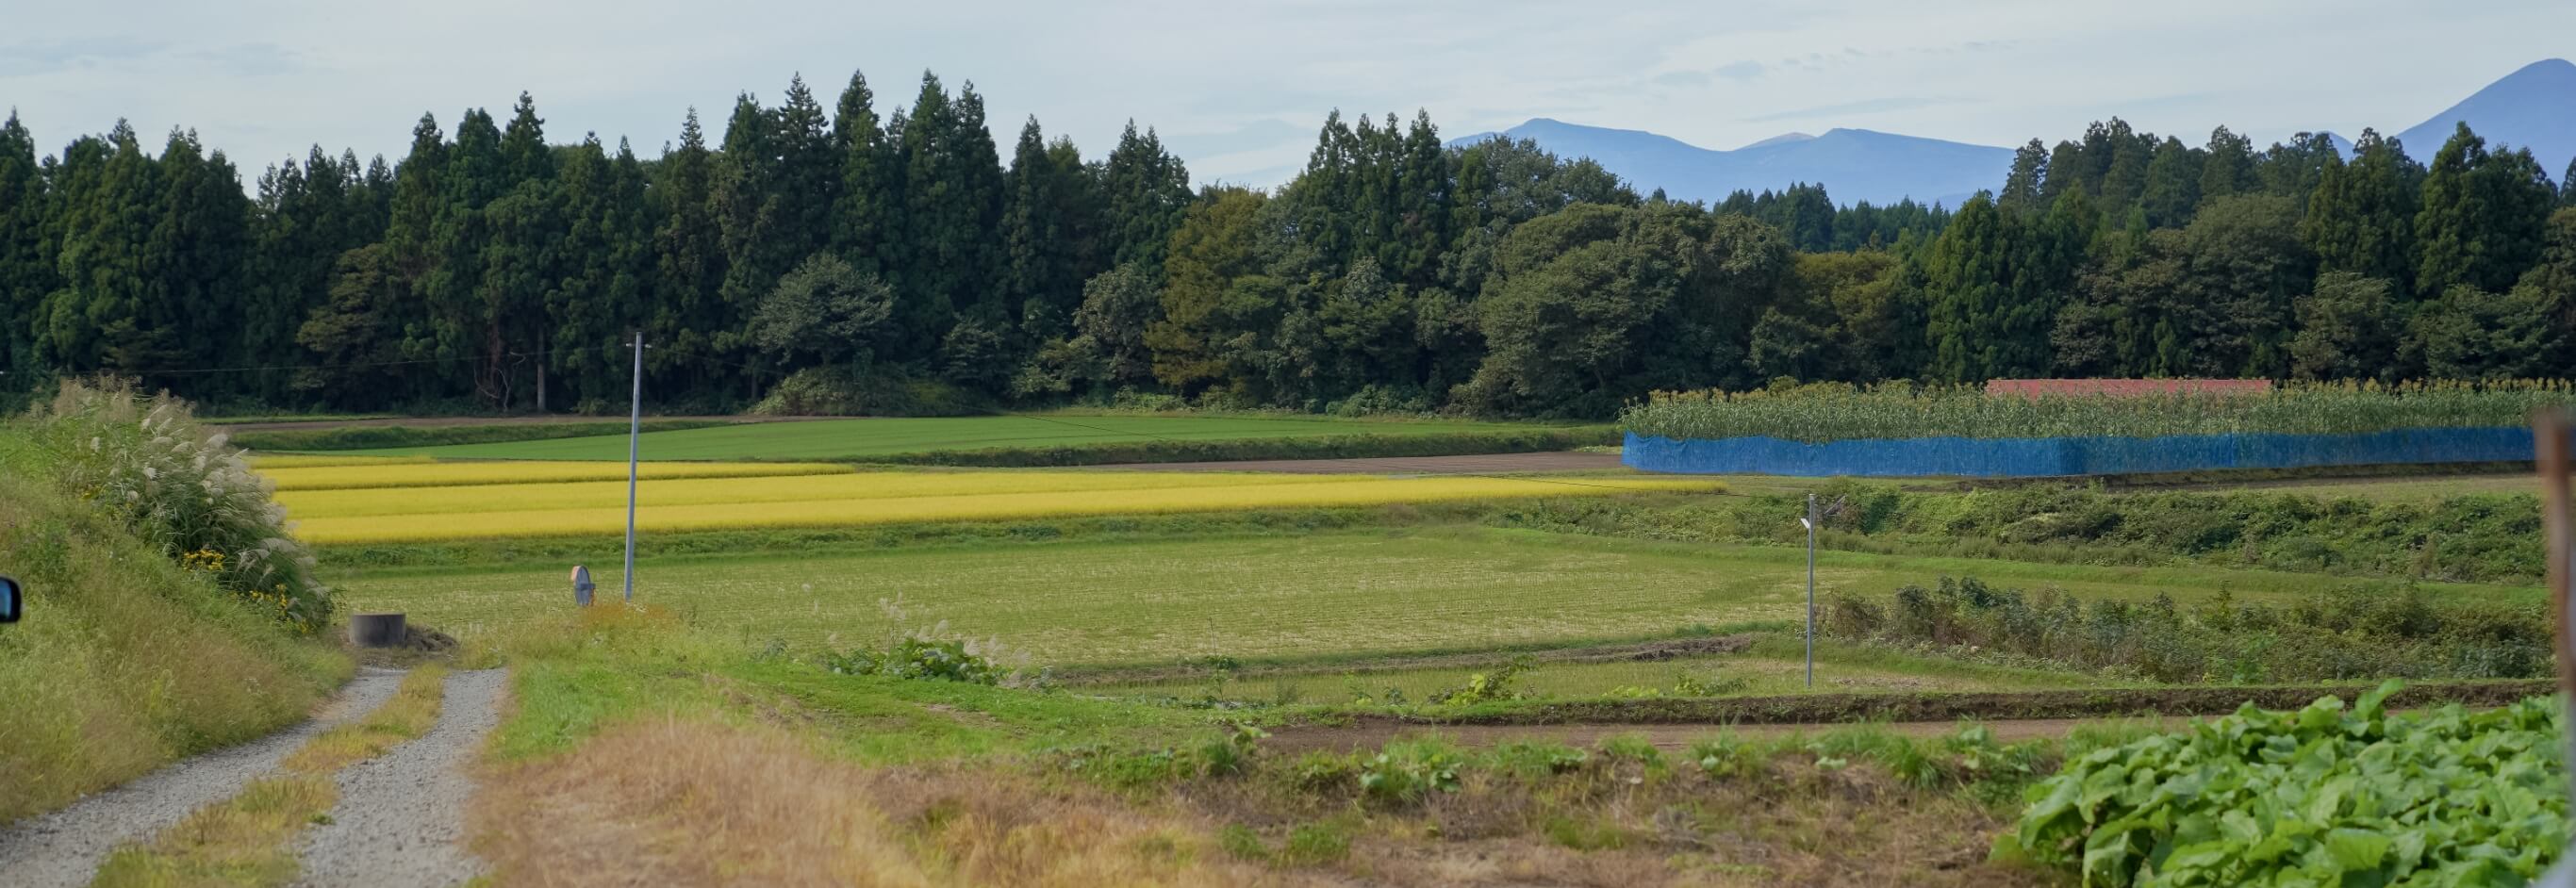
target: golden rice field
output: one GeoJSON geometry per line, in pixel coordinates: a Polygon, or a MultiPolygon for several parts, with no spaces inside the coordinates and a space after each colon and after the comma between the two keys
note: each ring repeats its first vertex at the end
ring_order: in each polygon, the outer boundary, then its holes
{"type": "MultiPolygon", "coordinates": [[[[1704,479],[1665,478],[1569,479],[1538,477],[1457,477],[1392,478],[1358,475],[1030,470],[934,471],[858,471],[831,465],[688,463],[647,466],[636,518],[639,530],[665,532],[835,527],[1293,508],[1319,508],[1550,496],[1606,495],[1634,491],[1715,490],[1720,486],[1704,479]]],[[[550,463],[455,463],[296,467],[270,470],[300,539],[316,544],[383,544],[478,539],[600,536],[622,533],[626,518],[623,464],[604,480],[596,464],[550,463]]]]}

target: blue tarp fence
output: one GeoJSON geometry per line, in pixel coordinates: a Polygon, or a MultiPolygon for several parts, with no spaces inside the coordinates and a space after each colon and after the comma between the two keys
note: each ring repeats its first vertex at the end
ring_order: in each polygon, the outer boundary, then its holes
{"type": "Polygon", "coordinates": [[[1972,438],[1951,436],[1899,439],[1866,439],[1811,443],[1760,436],[1682,440],[1626,434],[1623,463],[1643,471],[1702,474],[1762,474],[1804,476],[1915,476],[2048,477],[2239,469],[2273,469],[2350,465],[2524,461],[2534,458],[2533,434],[2527,427],[2405,429],[2353,434],[2293,434],[2247,433],[2145,437],[1972,438]]]}

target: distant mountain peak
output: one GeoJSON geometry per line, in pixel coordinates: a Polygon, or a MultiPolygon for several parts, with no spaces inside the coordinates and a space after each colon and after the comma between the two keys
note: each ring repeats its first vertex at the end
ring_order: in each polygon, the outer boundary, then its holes
{"type": "Polygon", "coordinates": [[[1536,118],[1499,133],[1483,133],[1452,141],[1458,146],[1493,138],[1528,139],[1563,157],[1588,157],[1643,191],[1661,189],[1674,199],[1718,202],[1735,191],[1779,191],[1799,183],[1824,184],[1834,201],[1847,204],[1863,200],[1884,206],[1909,197],[1921,203],[1939,202],[1955,206],[1977,190],[1995,188],[2009,170],[2012,152],[2008,149],[1841,128],[1816,135],[1789,133],[1730,151],[1704,148],[1651,132],[1581,125],[1548,118],[1536,118]]]}
{"type": "MultiPolygon", "coordinates": [[[[1590,126],[1540,116],[1498,133],[1484,133],[1452,141],[1457,146],[1492,138],[1528,139],[1564,157],[1589,157],[1642,191],[1661,189],[1676,199],[1718,202],[1734,191],[1781,190],[1798,183],[1821,183],[1838,204],[1865,200],[1882,205],[1906,198],[1956,207],[1974,192],[2000,187],[2010,169],[2011,149],[1850,128],[1832,128],[1815,135],[1797,131],[1763,139],[1730,151],[1703,148],[1652,132],[1590,126]]],[[[2464,120],[2493,148],[2528,148],[2552,177],[2561,176],[2576,153],[2576,62],[2554,57],[2524,65],[2417,126],[2395,134],[2411,157],[2428,161],[2464,120]]],[[[2351,142],[2337,133],[2323,132],[2339,153],[2351,156],[2351,142]]]]}
{"type": "Polygon", "coordinates": [[[1816,136],[1801,132],[1789,132],[1764,139],[1745,145],[1736,150],[1748,150],[1784,144],[1814,140],[1816,136]]]}
{"type": "Polygon", "coordinates": [[[2551,58],[2527,64],[2411,128],[2397,134],[2410,157],[2429,160],[2452,135],[2458,123],[2466,122],[2493,147],[2529,148],[2554,178],[2576,157],[2576,64],[2561,58],[2551,58]]]}

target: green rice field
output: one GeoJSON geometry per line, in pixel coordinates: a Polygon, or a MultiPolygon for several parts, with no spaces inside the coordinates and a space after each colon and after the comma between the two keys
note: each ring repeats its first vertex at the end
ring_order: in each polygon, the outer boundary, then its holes
{"type": "MultiPolygon", "coordinates": [[[[1222,441],[1355,435],[1428,436],[1525,431],[1550,427],[1522,424],[1455,421],[1130,415],[1070,415],[925,418],[877,418],[746,424],[647,433],[641,436],[641,456],[648,460],[850,460],[918,453],[1013,448],[1044,448],[1163,441],[1222,441]]],[[[629,448],[626,436],[612,435],[494,443],[386,448],[346,452],[365,454],[490,459],[625,460],[629,448]]]]}
{"type": "MultiPolygon", "coordinates": [[[[1037,666],[1167,663],[1205,657],[1316,659],[1669,635],[1686,627],[1790,619],[1803,612],[1805,552],[1789,547],[1651,542],[1474,528],[1425,528],[1273,537],[946,546],[788,558],[649,559],[639,577],[639,598],[720,631],[805,649],[881,642],[893,627],[878,603],[899,600],[911,629],[946,623],[950,632],[999,641],[1037,666]]],[[[2314,575],[2194,566],[2105,567],[1828,551],[1819,558],[1819,589],[1881,596],[1905,584],[1971,574],[1998,586],[2059,588],[2087,598],[2145,599],[2164,592],[2186,602],[2227,590],[2241,601],[2287,601],[2337,583],[2314,575]]],[[[570,604],[566,564],[507,569],[387,569],[350,575],[343,584],[344,609],[407,611],[415,621],[463,635],[503,628],[570,604]]],[[[2424,583],[2433,594],[2532,601],[2541,590],[2526,586],[2424,583]]],[[[604,592],[620,587],[614,563],[592,566],[604,592]]]]}

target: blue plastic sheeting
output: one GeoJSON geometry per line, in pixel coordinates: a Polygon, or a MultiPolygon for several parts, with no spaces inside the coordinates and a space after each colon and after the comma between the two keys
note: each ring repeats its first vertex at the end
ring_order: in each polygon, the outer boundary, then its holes
{"type": "Polygon", "coordinates": [[[1950,436],[1902,439],[1859,439],[1817,444],[1766,437],[1682,440],[1626,434],[1623,463],[1643,471],[1700,474],[1762,474],[1804,476],[1922,476],[2037,477],[2148,473],[2229,469],[2272,469],[2350,465],[2524,461],[2534,458],[2533,436],[2527,427],[2406,429],[2354,434],[2285,434],[2251,433],[2149,437],[1970,438],[1950,436]]]}

